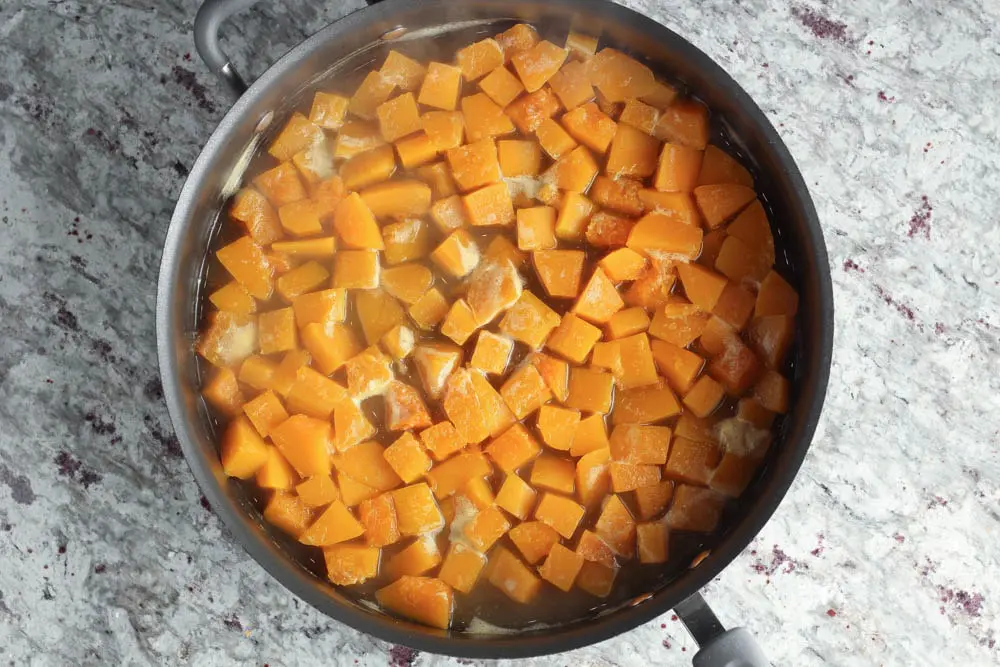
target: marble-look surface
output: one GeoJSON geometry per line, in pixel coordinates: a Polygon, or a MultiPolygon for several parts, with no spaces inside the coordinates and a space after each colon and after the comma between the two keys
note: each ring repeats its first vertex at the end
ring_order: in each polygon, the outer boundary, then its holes
{"type": "MultiPolygon", "coordinates": [[[[760,104],[781,132],[811,186],[829,245],[837,302],[835,357],[827,406],[809,457],[785,502],[757,540],[704,593],[725,623],[750,626],[778,665],[996,664],[1000,655],[1000,454],[1000,192],[999,188],[1000,4],[984,1],[627,1],[693,41],[726,68],[760,104]]],[[[453,665],[453,660],[393,648],[332,622],[293,599],[227,537],[200,495],[171,431],[157,378],[153,318],[158,259],[173,203],[190,165],[228,105],[225,91],[190,54],[195,0],[119,0],[112,2],[3,0],[0,14],[0,659],[13,664],[382,664],[453,665]]],[[[333,17],[361,3],[268,2],[227,29],[236,61],[253,73],[333,17]]],[[[576,652],[532,661],[537,665],[685,665],[696,646],[669,614],[625,636],[576,652]]]]}

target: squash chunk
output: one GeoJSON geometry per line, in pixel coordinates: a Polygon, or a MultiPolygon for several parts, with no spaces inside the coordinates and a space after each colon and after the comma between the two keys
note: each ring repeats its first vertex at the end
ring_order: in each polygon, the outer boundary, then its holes
{"type": "Polygon", "coordinates": [[[395,614],[436,628],[449,629],[454,603],[454,594],[450,586],[439,579],[404,575],[391,584],[376,591],[376,600],[380,606],[395,614]]]}

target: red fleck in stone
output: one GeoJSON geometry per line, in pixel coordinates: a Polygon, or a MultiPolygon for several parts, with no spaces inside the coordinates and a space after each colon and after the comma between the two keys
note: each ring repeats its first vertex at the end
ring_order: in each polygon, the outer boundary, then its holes
{"type": "Polygon", "coordinates": [[[828,609],[826,613],[828,617],[834,617],[838,614],[837,613],[836,611],[832,609],[828,609]]]}

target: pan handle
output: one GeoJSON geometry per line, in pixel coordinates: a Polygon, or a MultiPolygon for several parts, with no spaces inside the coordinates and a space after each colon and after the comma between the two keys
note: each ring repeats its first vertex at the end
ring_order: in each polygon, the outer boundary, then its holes
{"type": "MultiPolygon", "coordinates": [[[[247,90],[248,86],[222,48],[219,39],[219,28],[232,14],[248,9],[260,0],[204,0],[195,18],[193,29],[196,49],[209,70],[223,81],[237,99],[247,90]]],[[[366,0],[369,6],[381,0],[366,0]]]]}
{"type": "Polygon", "coordinates": [[[722,625],[700,593],[696,593],[673,608],[677,615],[700,647],[698,653],[693,656],[693,667],[770,667],[771,664],[749,631],[743,627],[726,630],[722,625]]]}

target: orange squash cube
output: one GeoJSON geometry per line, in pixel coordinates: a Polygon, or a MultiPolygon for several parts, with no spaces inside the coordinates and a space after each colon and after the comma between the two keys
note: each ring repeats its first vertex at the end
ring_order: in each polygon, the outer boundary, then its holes
{"type": "Polygon", "coordinates": [[[413,353],[414,362],[428,397],[432,399],[437,399],[441,397],[444,391],[447,379],[461,362],[462,356],[462,349],[453,345],[442,343],[429,343],[416,346],[413,353]]]}
{"type": "Polygon", "coordinates": [[[544,380],[536,368],[530,364],[525,364],[510,376],[501,388],[500,393],[506,404],[517,419],[525,418],[550,400],[552,396],[544,380]]]}
{"type": "Polygon", "coordinates": [[[616,555],[626,559],[632,558],[635,550],[636,530],[636,523],[629,511],[618,495],[613,495],[608,498],[594,527],[594,532],[603,539],[616,555]]]}
{"type": "Polygon", "coordinates": [[[789,381],[779,373],[772,370],[766,370],[753,388],[753,397],[766,409],[776,413],[783,414],[787,412],[789,405],[789,381]]]}
{"type": "Polygon", "coordinates": [[[520,23],[499,34],[495,38],[500,45],[504,52],[505,57],[505,61],[509,61],[515,54],[529,50],[538,43],[540,39],[536,30],[531,25],[520,23]]]}
{"type": "Polygon", "coordinates": [[[671,291],[676,280],[676,275],[673,262],[669,260],[657,260],[654,254],[649,265],[640,277],[631,284],[625,291],[623,295],[623,300],[628,306],[641,307],[651,312],[655,311],[664,305],[675,300],[671,291]]]}
{"type": "Polygon", "coordinates": [[[684,483],[704,486],[708,484],[714,470],[720,462],[721,456],[718,445],[712,442],[700,442],[677,436],[672,443],[669,459],[663,471],[665,477],[684,483]]]}
{"type": "Polygon", "coordinates": [[[611,338],[618,339],[646,331],[649,327],[650,321],[649,317],[645,309],[641,307],[632,307],[615,313],[609,321],[607,327],[607,332],[611,338]]]}
{"type": "Polygon", "coordinates": [[[620,347],[617,341],[613,341],[599,342],[595,344],[590,360],[590,365],[595,368],[610,370],[617,378],[621,373],[621,362],[620,347]]]}
{"type": "Polygon", "coordinates": [[[527,50],[514,54],[511,58],[511,62],[525,88],[529,93],[540,89],[560,68],[568,55],[567,51],[543,39],[527,50]]]}
{"type": "Polygon", "coordinates": [[[418,103],[443,110],[454,110],[456,106],[459,92],[461,88],[462,71],[458,68],[437,62],[430,62],[418,95],[418,103]]]}
{"type": "Polygon", "coordinates": [[[713,315],[709,319],[698,342],[699,351],[707,357],[713,357],[723,353],[728,347],[739,342],[738,335],[734,328],[719,318],[713,315]]]}
{"type": "Polygon", "coordinates": [[[571,456],[578,457],[599,449],[609,448],[609,441],[606,426],[603,415],[598,413],[582,419],[577,427],[570,450],[571,456]]]}
{"type": "Polygon", "coordinates": [[[672,220],[690,225],[700,225],[700,215],[691,195],[686,192],[665,192],[649,189],[641,189],[636,195],[647,211],[654,211],[662,213],[672,220]]]}
{"type": "Polygon", "coordinates": [[[252,297],[263,300],[267,300],[271,297],[274,285],[273,272],[266,259],[260,247],[248,236],[244,236],[216,251],[216,257],[227,271],[252,297]]]}
{"type": "Polygon", "coordinates": [[[230,216],[234,219],[243,223],[250,237],[257,243],[264,245],[272,243],[283,236],[277,213],[263,194],[251,187],[245,187],[234,195],[230,210],[230,216]]]}
{"type": "Polygon", "coordinates": [[[464,196],[463,200],[468,221],[473,226],[507,226],[515,223],[515,214],[509,189],[506,183],[501,182],[485,186],[464,196]]]}
{"type": "Polygon", "coordinates": [[[508,105],[504,112],[522,134],[529,134],[533,132],[560,110],[560,102],[546,87],[526,95],[508,105]]]}
{"type": "Polygon", "coordinates": [[[540,147],[536,142],[521,140],[502,140],[497,142],[498,158],[502,174],[507,178],[522,176],[538,176],[540,169],[542,156],[540,147]]]}
{"type": "Polygon", "coordinates": [[[733,236],[725,236],[720,246],[713,266],[721,273],[737,283],[741,283],[748,280],[756,282],[765,276],[770,271],[772,262],[767,254],[758,254],[742,240],[733,236]]]}
{"type": "Polygon", "coordinates": [[[277,166],[260,174],[253,179],[253,185],[263,194],[273,207],[277,208],[307,198],[308,193],[295,166],[290,162],[283,162],[277,166]]]}
{"type": "Polygon", "coordinates": [[[271,391],[266,390],[250,401],[243,405],[243,411],[257,432],[263,437],[267,437],[271,429],[288,418],[288,414],[278,397],[271,391]]]}
{"type": "Polygon", "coordinates": [[[656,82],[652,72],[649,68],[618,50],[605,47],[588,62],[591,83],[611,102],[623,102],[631,98],[639,98],[654,91],[656,82]]]}
{"type": "Polygon", "coordinates": [[[472,380],[473,372],[463,368],[457,368],[448,378],[442,403],[445,412],[466,443],[479,443],[489,435],[489,429],[484,408],[480,403],[478,391],[472,380]]]}
{"type": "Polygon", "coordinates": [[[479,249],[474,239],[465,229],[457,229],[448,236],[431,254],[432,261],[442,270],[452,277],[461,278],[469,274],[479,263],[481,257],[479,249]]]}
{"type": "Polygon", "coordinates": [[[500,313],[508,310],[517,303],[522,296],[522,281],[513,263],[507,257],[489,257],[484,261],[480,262],[472,274],[467,284],[466,300],[471,310],[477,326],[486,326],[500,313]]]}
{"type": "Polygon", "coordinates": [[[432,466],[432,462],[416,438],[410,432],[406,432],[383,451],[383,456],[396,474],[407,484],[411,484],[430,470],[432,466]]]}
{"type": "Polygon", "coordinates": [[[570,51],[570,55],[575,56],[584,62],[588,61],[596,52],[598,41],[599,38],[570,30],[567,36],[565,47],[570,51]]]}
{"type": "Polygon", "coordinates": [[[340,498],[340,494],[335,483],[330,475],[316,475],[302,482],[295,487],[296,492],[303,503],[308,507],[314,508],[326,506],[340,498]]]}
{"type": "MultiPolygon", "coordinates": [[[[271,388],[281,396],[287,398],[297,378],[298,370],[310,363],[311,359],[310,353],[304,350],[293,350],[286,353],[282,358],[281,362],[276,366],[267,362],[268,369],[264,371],[266,378],[259,386],[241,378],[241,382],[247,382],[261,390],[271,388]]],[[[308,340],[303,335],[303,344],[308,340]]],[[[244,370],[241,366],[241,376],[244,370]]]]}
{"type": "Polygon", "coordinates": [[[198,354],[214,365],[220,367],[237,366],[257,349],[259,342],[259,326],[254,316],[238,316],[226,311],[209,312],[209,327],[198,336],[196,349],[198,354]]]}
{"type": "Polygon", "coordinates": [[[334,158],[341,159],[349,159],[355,156],[381,146],[385,145],[377,124],[363,121],[346,121],[337,133],[337,138],[334,144],[334,158]]]}
{"type": "Polygon", "coordinates": [[[422,215],[430,211],[431,199],[431,188],[420,180],[397,180],[372,186],[363,190],[360,194],[361,200],[365,203],[371,214],[378,218],[388,217],[403,218],[422,215]]]}
{"type": "Polygon", "coordinates": [[[613,568],[617,567],[617,563],[615,553],[601,537],[595,533],[589,530],[584,530],[579,540],[576,551],[585,561],[598,563],[607,567],[613,568]]]}
{"type": "Polygon", "coordinates": [[[349,540],[361,536],[364,532],[364,527],[341,501],[335,500],[299,537],[299,542],[312,546],[328,546],[349,540]]]}
{"type": "Polygon", "coordinates": [[[504,64],[504,51],[498,42],[491,38],[487,38],[471,44],[457,51],[455,57],[458,64],[466,81],[474,81],[504,64]]]}
{"type": "Polygon", "coordinates": [[[729,282],[723,290],[713,310],[715,315],[738,330],[742,330],[749,320],[755,305],[756,296],[736,283],[729,282]]]}
{"type": "MultiPolygon", "coordinates": [[[[377,432],[375,428],[356,404],[350,400],[344,400],[335,405],[333,418],[335,430],[334,448],[338,451],[343,452],[353,448],[364,440],[373,436],[377,432]]],[[[379,468],[372,473],[384,473],[384,479],[387,483],[393,479],[384,467],[379,464],[379,468]]],[[[364,474],[350,475],[361,482],[365,482],[364,474]]],[[[373,455],[373,452],[369,451],[365,454],[373,455]]],[[[368,487],[373,485],[365,483],[368,487]]]]}
{"type": "Polygon", "coordinates": [[[428,536],[418,536],[407,546],[389,558],[384,568],[384,572],[390,579],[397,579],[403,576],[416,576],[425,574],[441,564],[442,560],[436,541],[428,536]]]}
{"type": "Polygon", "coordinates": [[[575,432],[580,420],[580,411],[549,405],[545,405],[540,408],[537,423],[537,427],[545,443],[554,449],[565,451],[569,450],[572,444],[575,432]]]}
{"type": "Polygon", "coordinates": [[[269,354],[297,348],[297,339],[294,312],[290,307],[259,314],[258,323],[258,343],[261,354],[269,354]]]}
{"type": "Polygon", "coordinates": [[[713,490],[684,484],[680,484],[675,489],[673,502],[665,517],[665,523],[671,530],[712,533],[717,526],[726,500],[725,496],[713,490]]]}
{"type": "Polygon", "coordinates": [[[565,109],[573,109],[594,99],[594,90],[590,80],[586,65],[581,62],[575,61],[567,63],[551,77],[548,83],[562,104],[565,109]]]}
{"type": "Polygon", "coordinates": [[[394,502],[390,494],[386,493],[374,498],[362,501],[358,507],[359,517],[365,531],[365,542],[370,547],[383,547],[396,543],[400,538],[394,502]]]}
{"type": "Polygon", "coordinates": [[[754,398],[743,398],[738,401],[737,408],[737,418],[742,421],[764,430],[770,429],[773,424],[775,414],[765,408],[754,398]]]}
{"type": "Polygon", "coordinates": [[[670,449],[671,431],[668,427],[658,426],[647,426],[635,424],[623,424],[615,426],[610,439],[610,450],[612,458],[616,461],[628,463],[648,465],[662,465],[667,462],[667,456],[670,449]]]}
{"type": "Polygon", "coordinates": [[[612,118],[602,112],[595,103],[591,102],[575,108],[563,115],[561,122],[564,128],[575,140],[599,154],[604,154],[607,150],[616,134],[617,124],[612,118]]]}
{"type": "Polygon", "coordinates": [[[609,470],[610,451],[606,448],[600,448],[587,453],[581,456],[576,466],[575,476],[577,496],[582,504],[588,508],[596,506],[609,492],[611,487],[611,480],[609,470]]]}
{"type": "Polygon", "coordinates": [[[639,424],[656,422],[675,416],[681,412],[681,407],[673,393],[666,385],[652,385],[620,392],[616,399],[612,420],[612,424],[634,423],[639,424]]]}
{"type": "Polygon", "coordinates": [[[696,264],[681,263],[677,267],[678,274],[688,300],[705,311],[710,312],[714,309],[727,284],[725,277],[711,270],[696,264]]]}
{"type": "Polygon", "coordinates": [[[722,352],[709,361],[707,368],[707,374],[723,385],[728,394],[735,396],[741,395],[750,389],[760,374],[761,366],[753,352],[736,337],[725,344],[722,352]]]}
{"type": "Polygon", "coordinates": [[[544,563],[539,568],[540,576],[565,592],[570,591],[584,562],[584,557],[558,543],[553,545],[544,563]]]}
{"type": "Polygon", "coordinates": [[[338,484],[341,494],[341,498],[344,504],[349,507],[355,507],[361,502],[365,500],[379,495],[379,490],[357,481],[345,474],[338,472],[337,476],[338,484]]]}
{"type": "Polygon", "coordinates": [[[309,116],[310,121],[321,128],[329,130],[338,130],[343,125],[350,99],[339,95],[322,92],[317,92],[314,96],[309,116]]]}
{"type": "Polygon", "coordinates": [[[703,334],[711,315],[694,304],[678,303],[667,304],[656,310],[648,330],[650,335],[682,348],[688,345],[703,334]]]}
{"type": "Polygon", "coordinates": [[[372,249],[379,250],[385,247],[380,229],[371,210],[364,199],[357,193],[352,193],[339,202],[334,217],[334,227],[345,246],[349,248],[372,249]]]}
{"type": "Polygon", "coordinates": [[[522,424],[516,423],[501,435],[493,440],[485,449],[485,453],[507,474],[513,474],[520,468],[535,459],[541,453],[541,448],[532,436],[522,424]]]}
{"type": "Polygon", "coordinates": [[[713,412],[722,400],[725,394],[725,389],[719,382],[704,374],[684,397],[683,404],[697,417],[704,418],[713,412]]]}
{"type": "Polygon", "coordinates": [[[705,266],[717,268],[716,263],[722,247],[725,241],[728,237],[724,229],[717,229],[704,235],[703,242],[703,250],[697,261],[701,264],[705,266]]]}
{"type": "Polygon", "coordinates": [[[534,353],[529,356],[529,362],[536,367],[555,399],[561,402],[565,402],[568,396],[568,378],[569,366],[566,362],[541,353],[534,353]]]}
{"type": "Polygon", "coordinates": [[[764,268],[763,272],[755,277],[762,278],[774,263],[774,242],[767,215],[760,201],[756,200],[749,205],[725,228],[730,237],[740,239],[753,254],[761,258],[760,263],[764,268]]]}
{"type": "Polygon", "coordinates": [[[416,341],[416,335],[410,327],[403,325],[396,325],[382,336],[378,341],[394,359],[399,360],[407,358],[414,349],[416,341]]]}
{"type": "Polygon", "coordinates": [[[661,470],[659,466],[628,463],[616,461],[611,461],[609,465],[609,473],[611,481],[611,486],[615,493],[622,493],[658,483],[661,478],[661,470]]]}
{"type": "Polygon", "coordinates": [[[624,304],[615,286],[601,268],[597,267],[575,303],[573,310],[578,316],[597,324],[606,324],[614,314],[623,308],[624,304]]]}
{"type": "Polygon", "coordinates": [[[372,71],[364,79],[349,101],[348,110],[355,115],[366,120],[372,120],[376,115],[376,108],[387,100],[395,88],[395,83],[377,71],[372,71]]]}
{"type": "Polygon", "coordinates": [[[314,143],[323,139],[323,130],[299,112],[295,112],[272,142],[268,148],[268,153],[278,161],[283,161],[291,159],[293,155],[305,149],[314,143]]]}
{"type": "Polygon", "coordinates": [[[572,538],[585,512],[585,508],[570,499],[553,493],[544,493],[541,500],[535,510],[535,518],[553,529],[567,540],[572,538]]]}
{"type": "Polygon", "coordinates": [[[542,176],[544,182],[563,190],[580,193],[586,192],[599,172],[599,167],[593,156],[585,146],[579,146],[557,159],[555,163],[542,176]]]}
{"type": "Polygon", "coordinates": [[[544,452],[542,455],[535,459],[532,468],[530,480],[532,486],[573,495],[575,488],[575,466],[572,460],[561,458],[544,452]]]}
{"type": "Polygon", "coordinates": [[[405,314],[401,305],[386,291],[382,289],[373,289],[354,292],[354,310],[368,344],[373,345],[386,333],[396,326],[404,322],[405,314]]]}
{"type": "Polygon", "coordinates": [[[614,380],[612,374],[599,369],[580,367],[575,367],[570,370],[569,391],[566,402],[566,406],[585,412],[598,412],[606,415],[611,409],[614,380]]]}
{"type": "Polygon", "coordinates": [[[601,337],[601,330],[571,313],[567,313],[558,327],[551,334],[546,342],[547,348],[576,364],[581,364],[586,359],[594,345],[601,337]]]}
{"type": "Polygon", "coordinates": [[[753,179],[749,172],[733,157],[715,145],[708,145],[705,149],[704,158],[696,185],[736,184],[751,188],[753,187],[753,179]]]}
{"type": "Polygon", "coordinates": [[[492,471],[491,465],[482,454],[476,451],[467,450],[433,467],[426,476],[436,498],[444,498],[453,494],[467,483],[471,478],[488,476],[492,471]]]}
{"type": "Polygon", "coordinates": [[[556,236],[560,239],[571,241],[578,241],[583,239],[586,228],[595,207],[593,203],[580,193],[568,192],[564,198],[556,224],[556,236]]]}
{"type": "Polygon", "coordinates": [[[503,399],[484,376],[474,371],[471,375],[472,384],[475,388],[489,434],[494,437],[503,433],[516,421],[513,415],[507,407],[503,399]]]}
{"type": "Polygon", "coordinates": [[[437,140],[422,131],[399,140],[394,145],[400,161],[405,169],[415,169],[431,162],[437,158],[440,151],[437,140]]]}
{"type": "Polygon", "coordinates": [[[550,333],[560,323],[560,318],[555,312],[528,290],[524,290],[517,301],[505,314],[499,325],[501,331],[514,339],[523,343],[533,349],[539,349],[550,333]]]}
{"type": "Polygon", "coordinates": [[[750,323],[747,334],[750,346],[768,368],[777,369],[782,365],[789,351],[794,335],[794,318],[787,315],[774,315],[754,318],[750,323]]]}
{"type": "Polygon", "coordinates": [[[651,91],[640,96],[641,101],[654,107],[661,110],[670,105],[678,97],[678,91],[672,86],[661,81],[655,81],[654,85],[651,91]]]}
{"type": "Polygon", "coordinates": [[[738,498],[753,480],[760,465],[760,461],[752,457],[738,455],[727,451],[723,456],[718,466],[713,472],[708,484],[711,489],[730,497],[738,498]]]}
{"type": "Polygon", "coordinates": [[[665,523],[661,522],[648,522],[638,524],[636,528],[637,538],[637,551],[640,562],[648,564],[667,562],[668,552],[669,531],[665,523]]]}
{"type": "Polygon", "coordinates": [[[391,145],[382,145],[354,156],[341,166],[340,174],[344,187],[348,190],[358,190],[389,179],[396,170],[395,154],[391,145]]]}
{"type": "Polygon", "coordinates": [[[417,535],[440,529],[444,524],[444,519],[428,484],[420,482],[390,492],[396,511],[398,528],[400,533],[405,536],[417,535]]]}
{"type": "Polygon", "coordinates": [[[585,561],[578,575],[576,583],[577,587],[591,595],[604,599],[610,595],[618,572],[618,568],[610,568],[594,562],[585,561]]]}
{"type": "Polygon", "coordinates": [[[644,522],[658,516],[665,510],[673,496],[674,484],[672,480],[662,480],[654,485],[641,487],[635,490],[635,499],[639,517],[644,522]]]}
{"type": "Polygon", "coordinates": [[[534,505],[537,496],[537,492],[523,480],[515,474],[508,474],[495,498],[496,505],[522,521],[528,517],[534,505]]]}
{"type": "Polygon", "coordinates": [[[619,123],[630,126],[648,135],[653,135],[655,127],[659,119],[660,111],[657,107],[647,104],[637,99],[632,98],[627,100],[619,118],[619,123]]]}
{"type": "Polygon", "coordinates": [[[563,128],[558,122],[551,118],[545,118],[535,130],[536,137],[542,150],[552,158],[557,160],[577,147],[577,142],[563,128]]]}
{"type": "Polygon", "coordinates": [[[317,289],[327,282],[330,276],[329,272],[317,262],[309,261],[289,271],[277,279],[277,291],[284,299],[290,303],[298,296],[317,289]]]}
{"type": "Polygon", "coordinates": [[[383,456],[385,448],[377,442],[369,441],[359,443],[341,450],[333,456],[333,463],[338,471],[349,476],[355,480],[380,491],[385,491],[398,487],[402,482],[383,456]]]}
{"type": "Polygon", "coordinates": [[[700,228],[677,221],[660,212],[652,212],[643,217],[633,226],[625,245],[635,250],[650,255],[656,251],[668,255],[678,255],[692,259],[697,258],[702,248],[703,233],[700,228]]]}
{"type": "Polygon", "coordinates": [[[349,395],[344,387],[316,370],[307,366],[302,366],[296,373],[295,378],[287,393],[288,408],[294,413],[304,414],[319,419],[328,419],[333,412],[337,404],[348,399],[349,395]]]}
{"type": "Polygon", "coordinates": [[[362,583],[377,576],[381,552],[377,547],[348,544],[337,544],[323,549],[329,580],[336,585],[353,585],[362,583]]]}
{"type": "Polygon", "coordinates": [[[438,576],[442,581],[463,593],[469,593],[478,581],[480,574],[487,564],[487,557],[483,554],[478,552],[459,543],[452,543],[445,558],[438,576]]]}
{"type": "Polygon", "coordinates": [[[500,181],[502,177],[498,160],[495,142],[491,139],[487,138],[457,148],[449,149],[446,153],[447,160],[452,170],[452,175],[462,191],[467,192],[482,186],[500,181]]]}
{"type": "Polygon", "coordinates": [[[530,603],[537,595],[542,587],[542,581],[514,555],[504,548],[499,548],[492,559],[488,578],[490,583],[516,602],[523,604],[530,603]]]}
{"type": "Polygon", "coordinates": [[[618,124],[617,129],[611,142],[605,172],[614,177],[631,176],[643,178],[651,175],[658,170],[657,154],[660,148],[659,140],[642,131],[625,124],[618,124]]]}
{"type": "Polygon", "coordinates": [[[585,257],[584,251],[576,250],[538,250],[532,254],[535,270],[549,297],[572,298],[578,296],[585,257]]]}
{"type": "Polygon", "coordinates": [[[268,460],[268,446],[248,419],[244,417],[238,417],[229,424],[223,435],[220,450],[220,456],[224,471],[228,476],[243,479],[247,479],[255,474],[268,460]]]}
{"type": "Polygon", "coordinates": [[[313,518],[313,512],[296,495],[277,490],[271,497],[267,504],[263,513],[264,518],[267,522],[293,537],[297,538],[307,529],[313,518]]]}
{"type": "Polygon", "coordinates": [[[703,419],[695,417],[691,412],[685,411],[681,416],[676,425],[675,430],[675,437],[682,437],[698,441],[713,442],[717,440],[715,433],[717,418],[703,419]]]}
{"type": "Polygon", "coordinates": [[[393,142],[412,133],[422,130],[422,125],[415,96],[409,91],[379,105],[376,109],[376,113],[383,138],[386,142],[393,142]]]}
{"type": "Polygon", "coordinates": [[[376,600],[381,607],[397,615],[437,628],[446,629],[450,626],[454,600],[454,594],[450,586],[438,579],[405,575],[375,592],[376,600]]]}
{"type": "MultiPolygon", "coordinates": [[[[409,305],[415,303],[433,284],[434,277],[430,270],[422,264],[414,263],[406,263],[383,269],[380,282],[383,289],[390,295],[409,305]]],[[[371,333],[380,333],[384,335],[384,332],[373,332],[371,333]]],[[[363,294],[371,294],[367,292],[363,294]]]]}
{"type": "Polygon", "coordinates": [[[549,554],[553,546],[559,543],[559,534],[551,527],[539,521],[526,521],[512,528],[508,534],[511,540],[528,563],[533,565],[539,562],[549,554]]]}
{"type": "Polygon", "coordinates": [[[444,319],[450,307],[444,295],[436,288],[431,288],[424,293],[409,309],[410,316],[417,325],[424,329],[431,329],[444,319]]]}
{"type": "Polygon", "coordinates": [[[648,337],[644,332],[618,340],[619,352],[619,370],[616,376],[621,387],[625,390],[657,384],[658,379],[655,363],[651,350],[648,337]]]}
{"type": "Polygon", "coordinates": [[[666,143],[660,153],[654,181],[654,186],[657,191],[669,193],[689,193],[695,189],[703,158],[703,151],[678,144],[666,143]]]}
{"type": "Polygon", "coordinates": [[[406,91],[412,91],[418,89],[426,73],[426,68],[414,60],[394,50],[390,50],[379,72],[385,81],[391,83],[401,90],[406,91]]]}
{"type": "Polygon", "coordinates": [[[385,261],[390,266],[423,258],[427,256],[433,247],[431,228],[427,222],[418,218],[411,218],[384,226],[381,231],[385,247],[384,254],[385,261]]]}
{"type": "Polygon", "coordinates": [[[359,401],[385,393],[394,376],[389,359],[377,347],[373,346],[346,361],[345,368],[349,393],[353,399],[359,401]]]}
{"type": "Polygon", "coordinates": [[[447,234],[456,229],[470,225],[462,196],[454,195],[435,202],[431,208],[431,216],[438,228],[441,232],[447,234]]]}
{"type": "Polygon", "coordinates": [[[460,496],[465,502],[466,500],[479,511],[482,511],[493,505],[495,500],[491,485],[485,478],[479,477],[470,479],[462,488],[460,496]]]}
{"type": "Polygon", "coordinates": [[[704,359],[696,353],[660,340],[655,340],[650,343],[654,360],[659,371],[667,381],[672,390],[682,395],[687,393],[693,385],[696,378],[704,366],[704,359]]]}
{"type": "Polygon", "coordinates": [[[348,289],[373,289],[379,287],[381,267],[379,261],[379,253],[375,250],[342,250],[337,253],[334,262],[333,287],[348,289]]]}
{"type": "Polygon", "coordinates": [[[478,512],[475,516],[464,528],[463,535],[477,551],[484,553],[488,551],[498,539],[504,535],[510,528],[510,523],[501,511],[492,505],[478,512]]]}
{"type": "Polygon", "coordinates": [[[754,317],[760,317],[778,315],[794,316],[797,312],[798,302],[798,295],[792,286],[772,269],[761,283],[755,306],[754,317]]]}
{"type": "MultiPolygon", "coordinates": [[[[239,387],[236,374],[230,368],[217,368],[202,390],[202,395],[209,404],[223,414],[230,417],[240,413],[245,399],[239,387]]],[[[267,387],[254,387],[260,389],[267,387]]]]}
{"type": "Polygon", "coordinates": [[[516,76],[511,73],[506,67],[500,66],[495,68],[478,83],[480,89],[492,99],[498,105],[505,107],[524,91],[524,87],[516,76]]]}
{"type": "Polygon", "coordinates": [[[630,178],[613,178],[606,176],[597,176],[588,194],[597,204],[603,208],[619,212],[628,216],[640,216],[647,208],[638,195],[642,190],[642,185],[640,181],[630,178]]]}
{"type": "MultiPolygon", "coordinates": [[[[444,199],[457,193],[457,187],[447,165],[440,161],[418,167],[414,174],[431,188],[432,200],[444,199]]],[[[439,147],[440,151],[460,145],[462,137],[462,124],[460,112],[429,112],[424,115],[425,129],[429,124],[427,117],[437,118],[439,114],[448,118],[456,116],[458,138],[445,137],[446,129],[434,130],[443,133],[440,138],[431,137],[433,141],[440,143],[449,143],[447,146],[439,147]]],[[[434,121],[434,125],[444,125],[452,121],[434,121]]]]}
{"type": "Polygon", "coordinates": [[[473,354],[470,361],[470,366],[486,373],[491,373],[497,375],[504,375],[513,347],[513,339],[484,330],[479,333],[473,354]]]}
{"type": "Polygon", "coordinates": [[[592,216],[586,228],[586,240],[590,245],[598,247],[611,247],[624,245],[634,224],[632,219],[603,211],[599,211],[592,216]]]}
{"type": "Polygon", "coordinates": [[[461,108],[465,123],[465,132],[469,143],[513,133],[515,128],[510,118],[505,114],[504,110],[482,92],[461,98],[461,108]]]}
{"type": "Polygon", "coordinates": [[[732,184],[719,184],[717,185],[704,185],[694,188],[694,199],[701,213],[706,226],[710,229],[714,229],[723,225],[749,204],[755,200],[756,194],[753,189],[742,185],[732,184]]]}
{"type": "Polygon", "coordinates": [[[297,326],[301,329],[310,324],[317,323],[324,326],[342,323],[346,317],[347,294],[346,290],[333,288],[299,295],[292,298],[292,306],[297,326]]]}
{"type": "Polygon", "coordinates": [[[209,294],[209,301],[220,311],[227,311],[240,316],[254,314],[257,308],[255,299],[235,280],[209,294]]]}
{"type": "Polygon", "coordinates": [[[683,99],[674,102],[664,109],[661,114],[654,132],[656,137],[667,142],[678,144],[700,150],[704,150],[708,142],[709,134],[709,127],[708,110],[703,104],[691,99],[683,99]]]}
{"type": "MultiPolygon", "coordinates": [[[[421,123],[425,134],[437,151],[443,151],[458,147],[463,143],[464,129],[464,118],[462,113],[458,111],[428,111],[421,116],[421,123]]],[[[444,172],[447,177],[446,183],[451,184],[451,177],[444,172]]],[[[448,196],[441,193],[436,193],[435,198],[439,196],[448,196]]]]}

